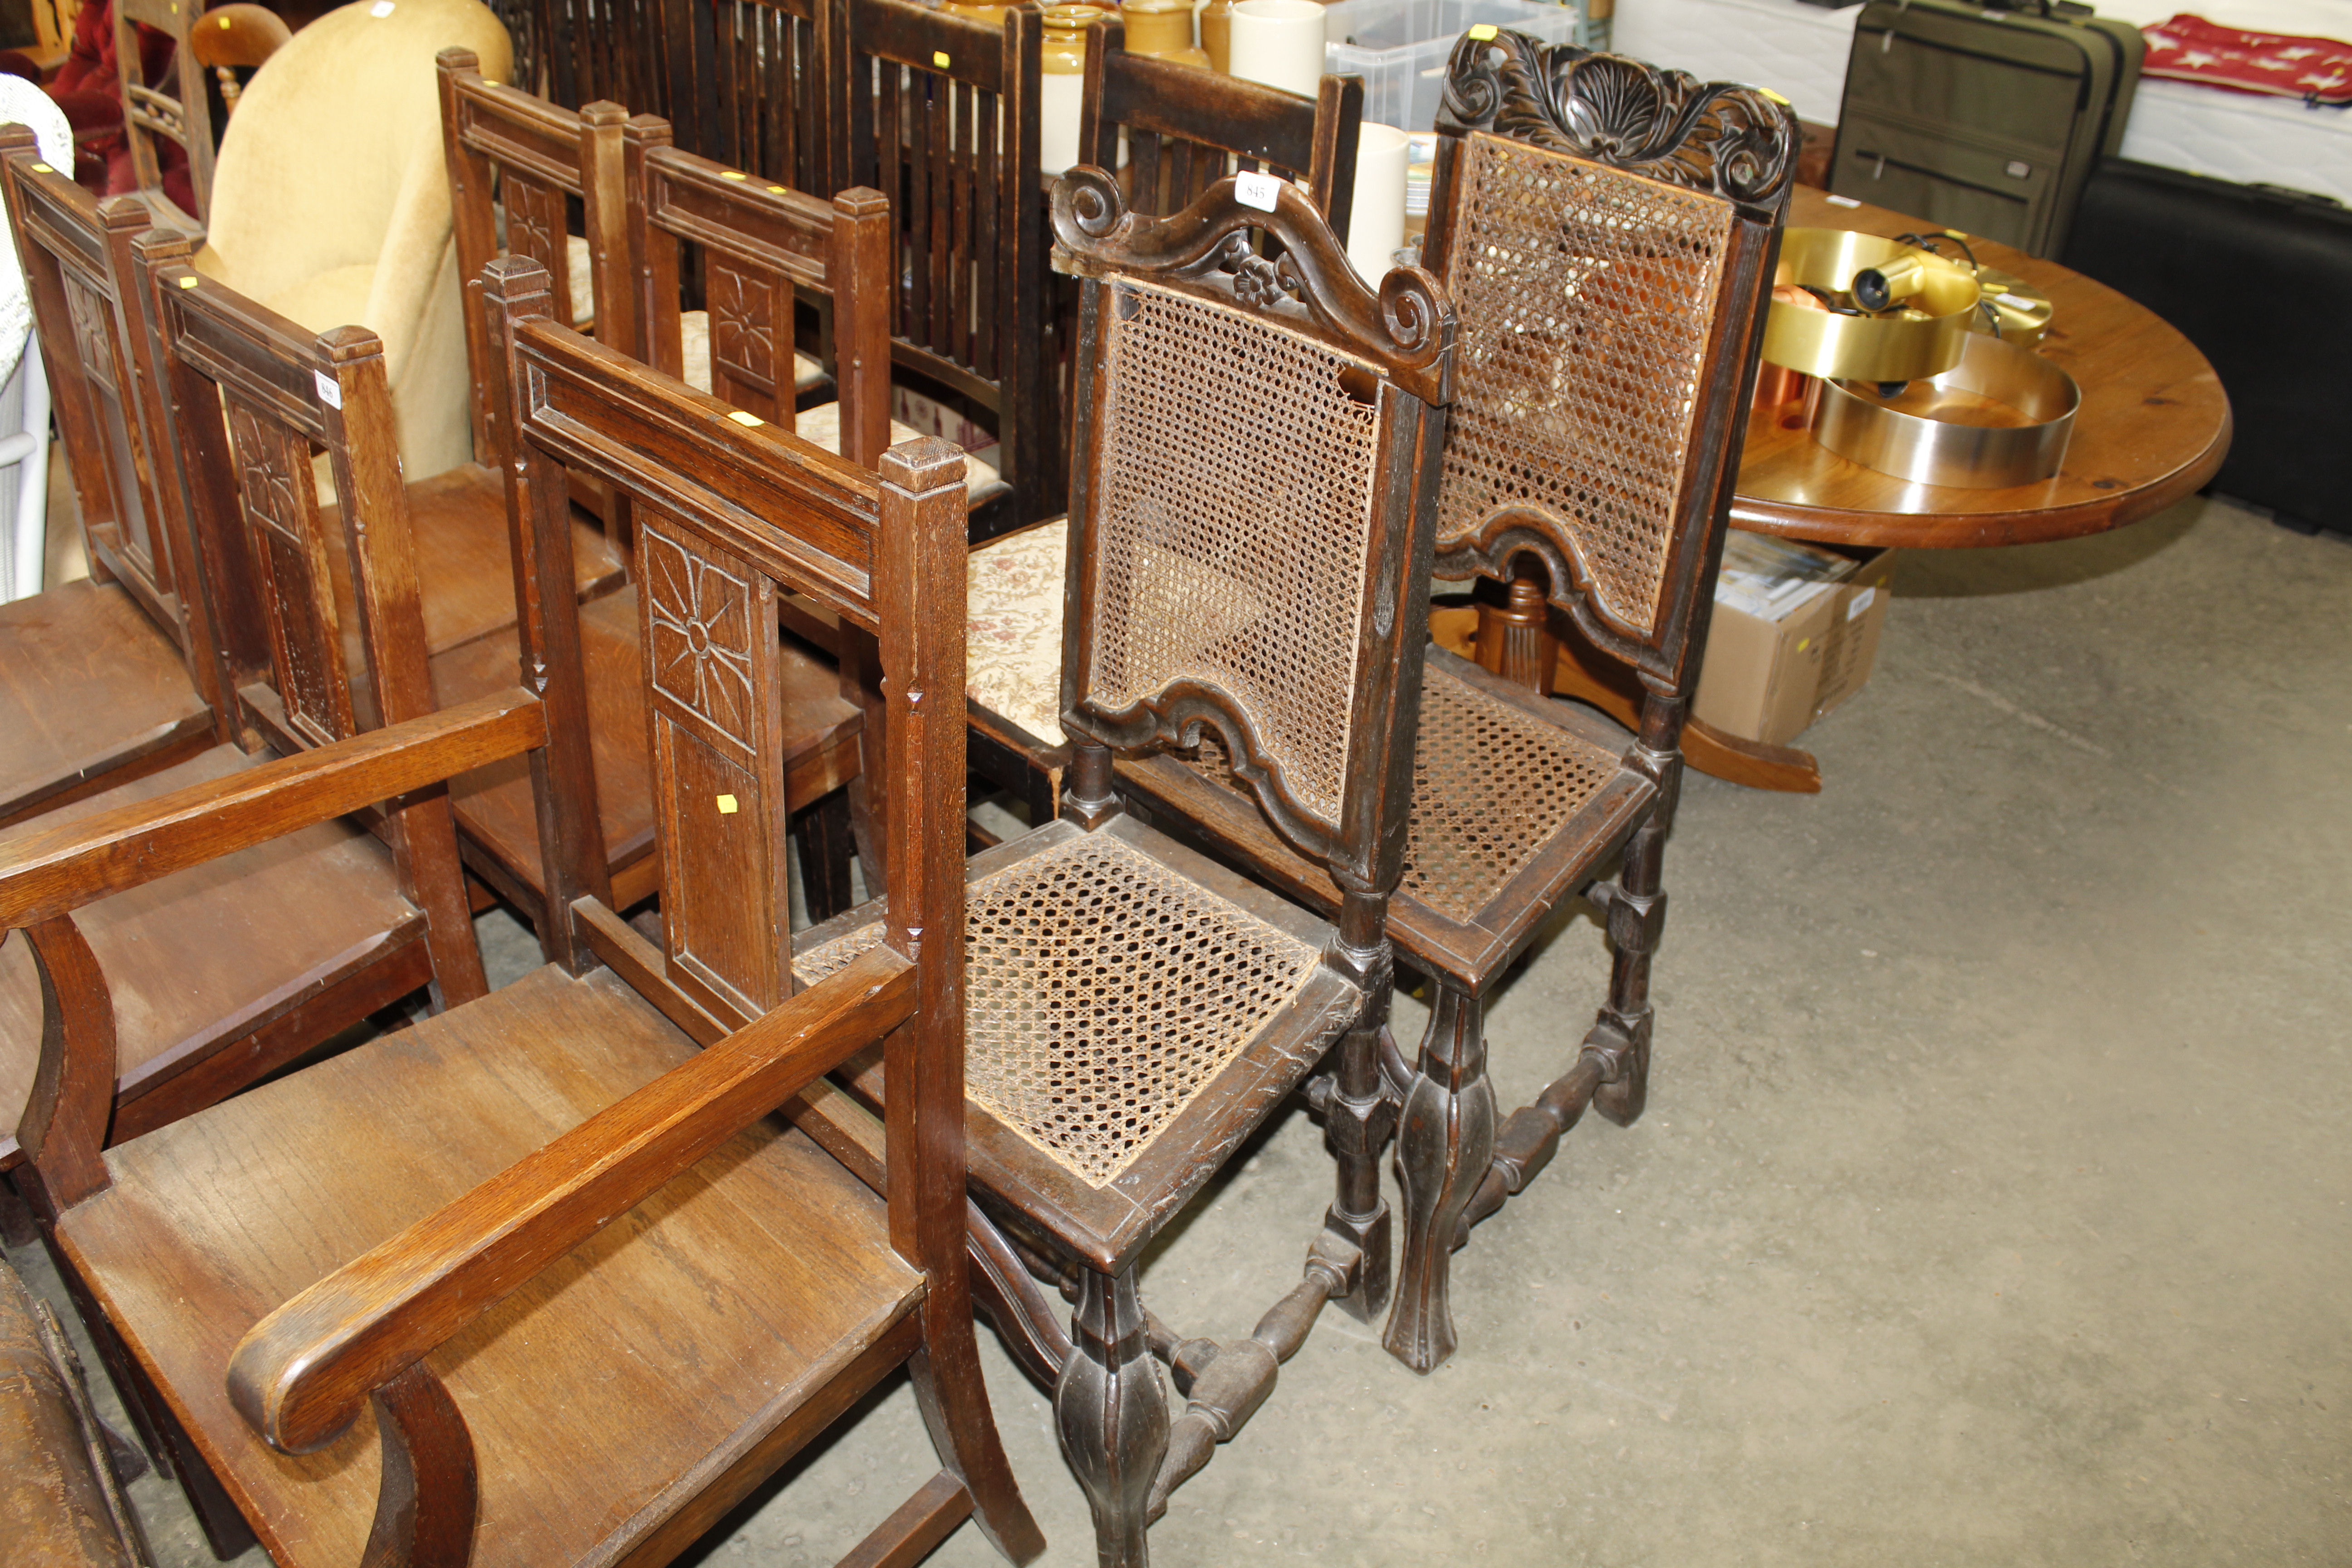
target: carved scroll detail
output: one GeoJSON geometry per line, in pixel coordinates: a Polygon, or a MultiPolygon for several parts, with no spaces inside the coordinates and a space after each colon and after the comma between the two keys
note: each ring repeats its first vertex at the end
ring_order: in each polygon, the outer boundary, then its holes
{"type": "Polygon", "coordinates": [[[1731,83],[1701,81],[1688,73],[1564,44],[1545,44],[1507,28],[1483,41],[1465,35],[1451,58],[1437,123],[1441,131],[1489,131],[1756,207],[1780,198],[1793,176],[1801,139],[1793,112],[1760,89],[1731,83]]]}

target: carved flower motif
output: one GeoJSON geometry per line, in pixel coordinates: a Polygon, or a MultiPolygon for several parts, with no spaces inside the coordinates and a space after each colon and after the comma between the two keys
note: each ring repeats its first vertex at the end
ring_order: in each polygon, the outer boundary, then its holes
{"type": "Polygon", "coordinates": [[[662,692],[698,713],[729,736],[748,742],[752,724],[753,701],[749,584],[709,562],[690,555],[675,542],[647,529],[644,533],[655,684],[662,692]]]}
{"type": "MultiPolygon", "coordinates": [[[[231,441],[242,479],[244,502],[253,521],[270,527],[299,544],[307,545],[301,524],[303,513],[289,468],[284,441],[252,411],[232,403],[229,409],[231,441]]],[[[303,479],[311,479],[306,468],[303,479]]]]}
{"type": "Polygon", "coordinates": [[[774,335],[770,290],[763,283],[732,269],[715,266],[711,269],[709,307],[714,358],[764,379],[771,375],[774,335]]]}

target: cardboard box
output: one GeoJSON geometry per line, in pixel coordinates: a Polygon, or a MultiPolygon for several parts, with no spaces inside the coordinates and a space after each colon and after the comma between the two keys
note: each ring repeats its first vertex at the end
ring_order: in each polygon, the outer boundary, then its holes
{"type": "Polygon", "coordinates": [[[1726,733],[1770,744],[1788,745],[1813,721],[1859,691],[1871,674],[1889,599],[1894,552],[1845,552],[1737,531],[1730,535],[1694,707],[1696,716],[1726,733]]]}

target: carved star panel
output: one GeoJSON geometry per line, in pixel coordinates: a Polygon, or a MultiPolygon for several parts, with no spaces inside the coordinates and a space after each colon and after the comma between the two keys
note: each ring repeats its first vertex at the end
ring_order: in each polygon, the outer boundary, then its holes
{"type": "Polygon", "coordinates": [[[649,637],[648,655],[654,689],[748,751],[754,748],[756,685],[753,666],[753,589],[750,581],[652,526],[649,520],[641,531],[649,637]]]}

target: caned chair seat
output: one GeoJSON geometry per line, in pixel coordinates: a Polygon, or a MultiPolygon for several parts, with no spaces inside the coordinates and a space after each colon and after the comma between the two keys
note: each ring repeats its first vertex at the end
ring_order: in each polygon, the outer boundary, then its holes
{"type": "MultiPolygon", "coordinates": [[[[1526,692],[1437,647],[1428,649],[1403,878],[1391,910],[1390,933],[1413,965],[1466,984],[1479,984],[1509,960],[1519,940],[1631,833],[1655,791],[1623,763],[1634,737],[1597,714],[1526,692]]],[[[1232,834],[1250,849],[1254,865],[1269,860],[1283,889],[1320,907],[1337,907],[1329,881],[1273,837],[1234,783],[1223,752],[1212,736],[1192,754],[1120,764],[1121,784],[1205,827],[1213,839],[1232,834]]]]}
{"type": "Polygon", "coordinates": [[[213,731],[209,709],[195,687],[180,649],[121,585],[82,579],[0,606],[0,821],[37,809],[90,778],[153,755],[205,745],[213,731]]]}
{"type": "MultiPolygon", "coordinates": [[[[325,1450],[298,1458],[273,1452],[230,1405],[225,1381],[231,1352],[260,1318],[320,1279],[695,1054],[694,1045],[606,969],[575,980],[551,965],[493,994],[322,1063],[108,1152],[113,1186],[60,1217],[58,1238],[281,1568],[359,1563],[379,1493],[378,1436],[366,1415],[325,1450]]],[[[762,1122],[738,1135],[429,1355],[469,1427],[480,1473],[475,1567],[619,1560],[710,1483],[713,1468],[750,1455],[866,1347],[912,1331],[923,1277],[890,1250],[884,1203],[799,1134],[762,1122]]]]}
{"type": "MultiPolygon", "coordinates": [[[[357,1010],[388,1002],[426,979],[423,914],[401,894],[391,855],[380,841],[338,819],[89,904],[76,918],[110,987],[119,1051],[116,1137],[132,1136],[145,1118],[139,1099],[168,1089],[163,1099],[187,1100],[215,1051],[297,1011],[340,981],[404,944],[415,949],[415,963],[384,965],[382,996],[357,1010]]],[[[0,1169],[18,1162],[16,1129],[37,1068],[43,1030],[41,989],[28,945],[19,939],[0,946],[0,1169]]],[[[260,765],[234,747],[215,747],[170,768],[47,814],[37,826],[52,826],[260,765]]]]}
{"type": "MultiPolygon", "coordinates": [[[[638,593],[635,585],[582,605],[579,617],[600,818],[615,885],[615,906],[624,909],[654,892],[659,873],[655,860],[652,770],[646,751],[646,695],[639,644],[638,593]]],[[[840,696],[836,667],[786,637],[780,659],[788,795],[795,809],[838,787],[856,772],[861,710],[840,696]]],[[[490,859],[502,892],[530,908],[517,890],[544,888],[528,761],[519,756],[462,776],[451,784],[452,799],[461,830],[490,859]]],[[[519,663],[517,634],[510,628],[434,658],[432,672],[436,700],[445,707],[504,689],[517,682],[519,663]]]]}
{"type": "MultiPolygon", "coordinates": [[[[503,477],[490,466],[471,461],[406,488],[427,651],[435,656],[503,628],[510,645],[516,618],[503,477]]],[[[575,519],[572,530],[575,581],[583,600],[616,591],[625,580],[623,564],[602,531],[575,519]]],[[[355,632],[359,617],[350,584],[348,553],[334,549],[326,552],[345,627],[355,632]]],[[[336,509],[327,506],[323,521],[330,537],[340,537],[341,522],[336,509]]]]}
{"type": "MultiPolygon", "coordinates": [[[[1360,991],[1321,962],[1331,929],[1145,826],[1122,818],[1091,834],[1060,820],[971,859],[967,879],[967,1103],[972,1174],[984,1189],[1011,1198],[1100,1269],[1124,1268],[1164,1216],[1183,1204],[1216,1166],[1201,1150],[1239,1138],[1299,1082],[1364,1004],[1360,991]]],[[[877,906],[867,905],[803,934],[793,960],[795,975],[808,984],[836,971],[881,938],[877,906]]],[[[860,1077],[860,1090],[878,1093],[879,1080],[860,1077]]]]}
{"type": "Polygon", "coordinates": [[[972,702],[1015,727],[1036,747],[1059,747],[1068,744],[1059,717],[1067,521],[1064,517],[986,542],[971,552],[968,580],[967,689],[972,702]]]}

